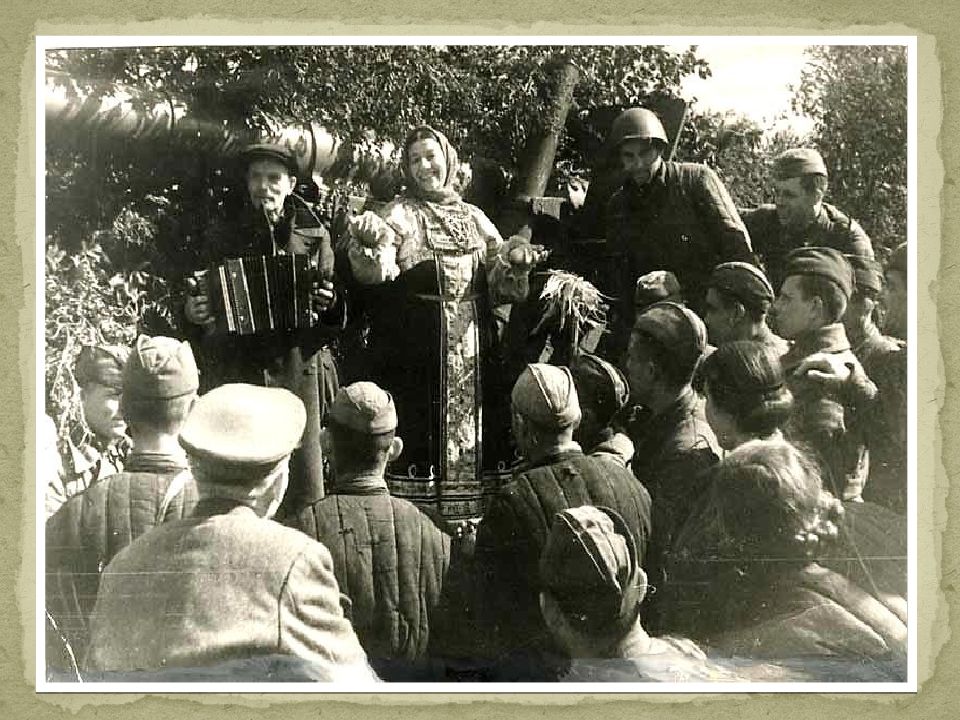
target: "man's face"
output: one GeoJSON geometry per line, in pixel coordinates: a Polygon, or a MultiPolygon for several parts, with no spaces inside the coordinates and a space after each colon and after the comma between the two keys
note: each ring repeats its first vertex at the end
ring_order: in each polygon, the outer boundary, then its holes
{"type": "Polygon", "coordinates": [[[705,303],[705,311],[703,319],[708,331],[709,340],[715,346],[735,339],[735,329],[739,319],[739,315],[735,303],[725,304],[719,293],[711,287],[707,292],[705,303]]]}
{"type": "Polygon", "coordinates": [[[658,168],[661,161],[662,149],[659,142],[637,138],[625,140],[620,146],[619,153],[621,166],[625,174],[636,183],[642,185],[649,181],[658,168]]]}
{"type": "Polygon", "coordinates": [[[886,273],[886,288],[885,299],[886,311],[884,328],[886,332],[902,339],[906,339],[908,320],[907,316],[908,298],[905,273],[895,270],[891,270],[886,273]]]}
{"type": "Polygon", "coordinates": [[[124,434],[126,427],[120,411],[121,390],[113,387],[92,382],[86,384],[81,391],[82,410],[86,423],[94,434],[102,441],[108,442],[121,438],[124,434]]]}
{"type": "Polygon", "coordinates": [[[772,308],[771,319],[778,334],[787,339],[795,339],[804,333],[820,327],[822,316],[819,299],[813,296],[809,298],[805,297],[800,282],[799,276],[790,276],[784,282],[772,308]]]}
{"type": "Polygon", "coordinates": [[[269,159],[256,159],[250,163],[247,173],[247,188],[252,203],[255,208],[261,208],[269,214],[280,214],[284,201],[294,190],[296,183],[296,179],[281,162],[269,159]]]}
{"type": "Polygon", "coordinates": [[[775,180],[776,194],[775,201],[779,220],[782,226],[802,228],[815,218],[816,206],[820,199],[817,192],[808,191],[801,185],[801,178],[796,177],[783,180],[775,180]]]}

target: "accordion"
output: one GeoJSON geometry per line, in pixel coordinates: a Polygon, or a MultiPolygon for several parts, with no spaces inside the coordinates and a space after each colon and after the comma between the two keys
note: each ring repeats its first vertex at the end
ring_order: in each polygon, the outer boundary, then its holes
{"type": "Polygon", "coordinates": [[[228,334],[249,335],[314,327],[315,322],[310,303],[311,287],[318,277],[317,270],[310,262],[309,256],[302,254],[284,254],[271,256],[250,256],[228,259],[199,273],[201,284],[209,300],[217,331],[228,334]]]}

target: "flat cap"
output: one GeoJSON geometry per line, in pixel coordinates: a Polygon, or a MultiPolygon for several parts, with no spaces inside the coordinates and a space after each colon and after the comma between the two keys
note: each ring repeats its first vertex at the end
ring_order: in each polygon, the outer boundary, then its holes
{"type": "Polygon", "coordinates": [[[576,356],[570,367],[571,372],[582,408],[583,403],[593,403],[601,419],[611,418],[626,405],[629,399],[629,386],[622,372],[611,363],[596,355],[589,353],[581,353],[576,356]]]}
{"type": "Polygon", "coordinates": [[[681,287],[674,273],[664,270],[655,270],[639,277],[636,282],[634,299],[635,307],[639,309],[647,307],[654,303],[667,300],[679,300],[681,293],[681,287]]]}
{"type": "Polygon", "coordinates": [[[190,454],[208,461],[218,461],[231,466],[262,466],[274,464],[290,454],[300,441],[306,422],[306,413],[302,401],[294,394],[284,389],[268,388],[244,384],[227,384],[214,389],[199,398],[180,433],[179,442],[190,454]]]}
{"type": "Polygon", "coordinates": [[[129,355],[129,349],[123,346],[105,345],[91,345],[82,348],[77,358],[74,368],[74,376],[77,382],[81,387],[90,383],[96,383],[114,388],[118,390],[123,390],[123,369],[129,355]]]}
{"type": "Polygon", "coordinates": [[[572,616],[591,629],[601,629],[619,625],[623,630],[635,620],[644,588],[640,579],[640,561],[636,540],[620,515],[606,507],[583,506],[568,509],[556,514],[539,561],[540,588],[551,594],[568,616],[572,616]]]}
{"type": "Polygon", "coordinates": [[[279,162],[285,166],[291,175],[296,176],[299,172],[299,168],[294,153],[286,146],[280,143],[264,142],[251,144],[245,147],[242,154],[244,162],[248,164],[256,160],[265,159],[272,160],[279,162]]]}
{"type": "Polygon", "coordinates": [[[345,387],[340,388],[329,412],[329,420],[339,426],[365,434],[376,435],[382,434],[395,430],[397,426],[397,415],[395,405],[391,395],[372,382],[357,382],[345,387]]]}
{"type": "Polygon", "coordinates": [[[828,173],[822,157],[817,150],[810,148],[794,148],[784,152],[777,157],[774,162],[774,174],[777,179],[784,180],[811,174],[827,177],[828,173]]]}
{"type": "Polygon", "coordinates": [[[872,258],[854,254],[847,254],[845,256],[852,268],[854,279],[854,290],[866,289],[878,293],[883,290],[883,271],[879,262],[872,258]]]}
{"type": "Polygon", "coordinates": [[[152,337],[140,335],[123,369],[123,384],[125,397],[148,399],[171,399],[197,391],[199,387],[199,374],[193,353],[189,343],[162,336],[152,337]]]}
{"type": "Polygon", "coordinates": [[[693,368],[707,349],[707,330],[699,316],[687,307],[672,302],[661,302],[650,306],[638,315],[634,323],[633,331],[651,337],[665,349],[670,352],[675,359],[685,367],[693,368]]]}
{"type": "Polygon", "coordinates": [[[839,251],[833,248],[825,247],[801,247],[791,252],[786,258],[784,273],[785,278],[796,275],[809,275],[822,277],[831,281],[837,285],[845,295],[848,300],[852,294],[854,286],[853,270],[847,258],[839,251]]]}
{"type": "Polygon", "coordinates": [[[514,408],[522,415],[545,427],[558,430],[577,425],[581,418],[581,413],[578,396],[571,372],[568,368],[538,363],[528,365],[518,378],[512,390],[511,398],[514,408]]]}
{"type": "Polygon", "coordinates": [[[908,264],[907,247],[907,243],[903,242],[895,248],[890,256],[887,266],[887,270],[899,271],[905,274],[908,272],[907,268],[908,264]]]}
{"type": "Polygon", "coordinates": [[[753,308],[772,303],[775,297],[774,291],[765,274],[757,267],[747,262],[728,262],[717,265],[714,269],[709,280],[709,287],[725,292],[741,301],[745,306],[753,308]]]}

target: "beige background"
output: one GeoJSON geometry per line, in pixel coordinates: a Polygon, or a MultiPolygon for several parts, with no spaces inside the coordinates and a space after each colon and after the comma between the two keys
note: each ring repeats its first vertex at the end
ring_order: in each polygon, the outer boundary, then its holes
{"type": "Polygon", "coordinates": [[[0,160],[4,189],[0,196],[0,336],[0,484],[0,578],[0,632],[0,716],[7,718],[182,718],[349,718],[381,717],[390,705],[405,705],[420,718],[510,718],[627,717],[741,719],[786,718],[954,718],[960,716],[960,692],[954,692],[960,645],[950,634],[949,615],[957,603],[958,539],[956,492],[948,496],[948,478],[960,465],[960,450],[951,442],[958,419],[956,391],[946,377],[956,377],[958,354],[960,247],[947,240],[957,236],[958,103],[960,99],[960,45],[954,36],[960,14],[953,0],[858,0],[833,7],[800,0],[786,2],[665,0],[644,3],[588,1],[566,8],[555,2],[410,2],[264,3],[237,8],[230,2],[206,2],[201,16],[196,0],[162,0],[17,3],[13,0],[0,11],[0,135],[7,150],[0,160]],[[919,263],[918,502],[919,637],[920,693],[915,696],[730,695],[724,696],[433,695],[355,696],[180,696],[163,698],[132,695],[40,696],[33,693],[35,550],[32,417],[35,403],[35,307],[34,34],[603,34],[919,34],[918,212],[919,263]]]}

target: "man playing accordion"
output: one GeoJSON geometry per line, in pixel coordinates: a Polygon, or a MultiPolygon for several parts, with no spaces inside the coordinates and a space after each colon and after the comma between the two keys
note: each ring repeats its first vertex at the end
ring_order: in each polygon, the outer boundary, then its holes
{"type": "Polygon", "coordinates": [[[338,389],[337,371],[329,344],[344,322],[345,313],[341,295],[333,289],[334,258],[328,231],[309,203],[295,193],[298,168],[293,152],[281,145],[262,143],[249,146],[244,153],[247,192],[243,208],[213,224],[205,234],[201,255],[203,269],[189,279],[184,309],[201,374],[202,392],[224,384],[242,382],[289,389],[298,395],[307,407],[308,421],[301,448],[292,458],[290,491],[285,505],[291,510],[322,495],[322,466],[319,447],[319,426],[324,410],[338,389]]]}

